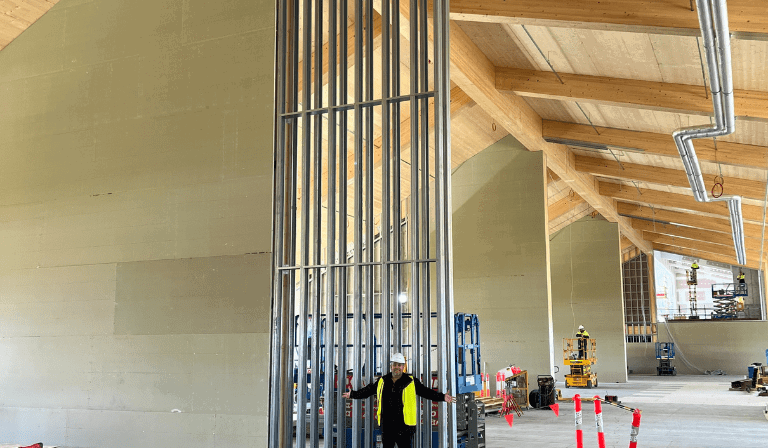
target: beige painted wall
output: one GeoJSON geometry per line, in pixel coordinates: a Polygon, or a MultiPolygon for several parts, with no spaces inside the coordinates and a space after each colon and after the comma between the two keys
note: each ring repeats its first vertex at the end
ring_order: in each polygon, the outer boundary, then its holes
{"type": "MultiPolygon", "coordinates": [[[[718,322],[707,321],[695,322],[672,322],[667,325],[663,323],[658,324],[658,336],[660,341],[667,342],[675,341],[677,354],[671,364],[677,368],[678,374],[700,374],[704,371],[722,370],[730,375],[747,375],[747,366],[755,362],[766,363],[766,356],[765,352],[768,347],[768,321],[718,322]],[[690,367],[684,362],[680,352],[691,365],[690,367]]],[[[655,344],[627,344],[628,360],[629,368],[636,374],[655,374],[658,362],[655,358],[655,344]]]]}
{"type": "Polygon", "coordinates": [[[598,383],[623,382],[627,381],[621,262],[618,224],[607,221],[598,215],[594,218],[587,216],[552,235],[550,242],[550,252],[552,279],[552,301],[555,344],[556,348],[555,363],[560,369],[557,378],[561,382],[570,369],[563,365],[562,347],[564,338],[574,338],[579,325],[584,325],[590,336],[596,340],[598,361],[592,370],[598,374],[598,383]]]}
{"type": "Polygon", "coordinates": [[[243,0],[63,0],[0,53],[0,139],[4,157],[0,169],[0,353],[0,442],[35,443],[73,447],[261,447],[266,445],[268,336],[271,205],[274,2],[243,0]]]}
{"type": "Polygon", "coordinates": [[[454,171],[452,178],[454,258],[454,299],[456,312],[475,313],[479,315],[481,331],[481,356],[491,374],[512,363],[529,372],[529,387],[536,383],[536,374],[550,374],[553,364],[552,347],[551,305],[549,293],[548,229],[546,211],[545,164],[541,152],[530,152],[510,136],[485,149],[454,171]]]}

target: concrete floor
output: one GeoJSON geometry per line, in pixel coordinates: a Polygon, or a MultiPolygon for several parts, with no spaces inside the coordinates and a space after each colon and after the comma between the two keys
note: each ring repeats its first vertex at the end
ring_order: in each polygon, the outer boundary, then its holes
{"type": "MultiPolygon", "coordinates": [[[[556,384],[564,397],[572,397],[577,393],[585,397],[616,395],[623,405],[643,410],[638,440],[638,448],[672,447],[677,448],[749,448],[768,447],[768,421],[764,415],[768,397],[758,397],[756,392],[751,393],[728,391],[731,382],[745,377],[736,375],[720,376],[695,375],[667,377],[631,375],[627,383],[601,383],[598,389],[566,389],[561,381],[556,384]]],[[[486,419],[486,448],[575,448],[574,405],[570,402],[560,402],[560,417],[550,410],[526,410],[522,417],[515,416],[512,428],[499,414],[487,414],[486,419]]],[[[628,447],[632,419],[631,412],[603,404],[603,416],[606,448],[628,447]]],[[[598,447],[593,402],[583,402],[583,432],[584,448],[598,447]]],[[[320,439],[320,448],[324,447],[324,440],[320,439]]],[[[312,446],[307,438],[307,447],[312,446]]]]}
{"type": "MultiPolygon", "coordinates": [[[[768,447],[768,423],[763,412],[768,404],[768,397],[758,397],[756,393],[728,391],[731,382],[745,376],[681,376],[667,377],[631,375],[628,383],[600,384],[599,389],[566,389],[561,381],[557,385],[564,397],[571,397],[578,393],[584,397],[616,395],[623,405],[643,410],[637,447],[694,447],[698,448],[715,447],[768,447]]],[[[576,447],[573,403],[560,402],[560,417],[550,410],[527,410],[521,418],[516,416],[512,427],[502,418],[490,413],[486,418],[486,448],[499,448],[576,447]]],[[[631,413],[611,406],[602,405],[606,447],[628,447],[632,418],[631,413]]],[[[593,403],[583,403],[583,434],[585,447],[598,447],[593,403]]]]}

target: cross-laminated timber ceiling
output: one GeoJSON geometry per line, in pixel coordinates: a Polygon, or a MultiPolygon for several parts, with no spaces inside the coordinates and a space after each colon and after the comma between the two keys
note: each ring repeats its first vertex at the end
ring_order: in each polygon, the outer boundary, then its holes
{"type": "MultiPolygon", "coordinates": [[[[680,127],[709,124],[707,113],[712,107],[700,61],[696,13],[669,2],[551,2],[493,1],[480,5],[459,0],[451,3],[452,17],[491,62],[495,72],[495,87],[507,96],[520,96],[543,120],[543,133],[548,142],[567,144],[577,171],[592,175],[601,187],[602,196],[637,203],[691,217],[678,224],[695,231],[704,227],[709,215],[701,211],[706,206],[695,202],[686,183],[677,179],[683,168],[670,134],[680,127]],[[639,15],[619,14],[611,10],[636,11],[639,15]],[[539,49],[552,65],[555,75],[539,49]],[[666,23],[661,28],[650,23],[666,23]],[[594,168],[611,166],[611,170],[594,168]]],[[[734,88],[741,90],[745,101],[758,105],[757,112],[737,112],[737,132],[716,142],[699,140],[695,143],[709,187],[715,175],[723,175],[725,194],[747,193],[743,206],[750,225],[762,224],[768,151],[768,127],[764,115],[764,100],[768,98],[768,28],[768,9],[753,8],[748,2],[728,2],[733,37],[734,88]]],[[[730,238],[727,219],[716,233],[695,232],[701,251],[720,249],[707,239],[723,242],[730,238]]],[[[550,206],[563,207],[562,200],[550,185],[550,206]]],[[[682,251],[691,251],[689,241],[678,243],[682,251]]],[[[749,252],[753,259],[762,255],[749,252]]]]}

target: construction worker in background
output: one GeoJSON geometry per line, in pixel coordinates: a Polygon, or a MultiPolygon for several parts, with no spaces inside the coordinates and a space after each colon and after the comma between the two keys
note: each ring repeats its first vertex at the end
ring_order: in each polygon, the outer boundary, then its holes
{"type": "Polygon", "coordinates": [[[392,356],[390,373],[381,377],[377,380],[357,391],[350,391],[342,394],[345,398],[362,399],[370,397],[376,392],[378,401],[377,420],[382,430],[382,448],[392,448],[396,445],[400,448],[411,448],[412,438],[415,432],[419,412],[418,408],[417,395],[432,401],[444,401],[448,403],[455,403],[455,398],[450,395],[434,391],[425,386],[416,378],[404,373],[405,365],[405,357],[400,353],[396,353],[392,356]]]}
{"type": "Polygon", "coordinates": [[[694,261],[691,266],[691,277],[690,284],[696,285],[697,283],[697,271],[699,268],[699,266],[696,261],[694,261]]]}
{"type": "MultiPolygon", "coordinates": [[[[739,275],[737,276],[739,287],[738,285],[739,289],[742,293],[746,290],[745,278],[745,274],[740,269],[739,275]]],[[[739,297],[742,309],[743,309],[743,297],[739,297]]]]}
{"type": "Polygon", "coordinates": [[[583,325],[579,325],[579,330],[576,336],[578,339],[579,359],[587,359],[587,341],[589,338],[589,333],[585,330],[583,325]]]}

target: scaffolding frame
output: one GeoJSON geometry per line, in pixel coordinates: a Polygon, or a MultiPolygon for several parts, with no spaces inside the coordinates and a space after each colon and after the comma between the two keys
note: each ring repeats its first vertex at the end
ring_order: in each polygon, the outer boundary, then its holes
{"type": "Polygon", "coordinates": [[[655,320],[652,312],[651,295],[651,282],[649,269],[648,256],[642,253],[622,264],[622,272],[624,296],[624,308],[626,331],[626,342],[631,343],[647,343],[656,341],[655,320]]]}
{"type": "MultiPolygon", "coordinates": [[[[391,354],[405,350],[410,374],[429,385],[436,369],[440,391],[456,394],[451,251],[449,24],[447,0],[434,1],[430,12],[427,0],[384,0],[376,11],[372,0],[277,0],[272,256],[272,304],[270,352],[269,448],[306,447],[304,428],[309,423],[309,446],[318,448],[321,419],[326,446],[346,446],[346,409],[342,395],[347,373],[355,390],[387,371],[391,354]],[[407,92],[400,67],[408,57],[407,92]],[[374,340],[384,348],[375,357],[374,340]],[[345,318],[329,318],[352,313],[351,325],[345,318]],[[401,35],[401,21],[409,30],[408,36],[401,35]],[[321,376],[324,382],[322,405],[319,390],[321,376]],[[379,70],[374,71],[374,59],[381,56],[379,70]],[[402,37],[409,42],[411,48],[401,48],[402,37]],[[431,313],[436,312],[436,325],[429,322],[431,313]],[[382,319],[362,318],[380,313],[382,319]],[[414,316],[404,323],[405,311],[414,316]],[[323,326],[320,318],[309,317],[327,315],[323,326]],[[307,361],[307,382],[303,372],[307,361]]],[[[351,401],[351,448],[375,447],[373,411],[373,398],[351,401]]],[[[453,407],[439,403],[439,447],[456,446],[456,421],[453,407]]],[[[417,424],[416,448],[432,446],[431,426],[428,418],[417,424]]]]}

